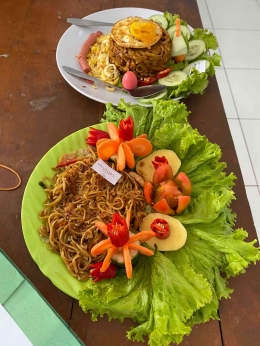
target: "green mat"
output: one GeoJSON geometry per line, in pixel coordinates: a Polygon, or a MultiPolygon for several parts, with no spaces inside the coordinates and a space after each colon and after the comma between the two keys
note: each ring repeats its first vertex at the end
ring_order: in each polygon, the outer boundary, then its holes
{"type": "Polygon", "coordinates": [[[80,346],[84,345],[68,326],[41,295],[32,284],[12,262],[4,252],[0,248],[0,303],[20,328],[34,346],[65,346],[80,346]]]}

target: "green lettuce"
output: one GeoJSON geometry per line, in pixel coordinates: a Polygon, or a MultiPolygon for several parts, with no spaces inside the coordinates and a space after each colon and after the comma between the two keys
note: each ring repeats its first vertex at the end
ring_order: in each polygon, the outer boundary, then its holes
{"type": "Polygon", "coordinates": [[[133,278],[129,281],[121,270],[116,278],[95,283],[89,279],[79,293],[79,303],[85,312],[90,311],[93,321],[107,313],[109,320],[115,318],[122,321],[126,318],[131,318],[138,323],[127,334],[128,338],[135,341],[143,341],[146,335],[149,339],[148,344],[154,346],[166,346],[173,342],[177,344],[181,342],[184,336],[189,334],[194,324],[203,323],[213,319],[219,319],[218,313],[219,299],[229,299],[233,290],[228,285],[228,278],[244,273],[250,264],[260,260],[259,248],[255,246],[256,241],[246,242],[247,232],[241,228],[234,230],[236,216],[231,209],[231,204],[235,197],[232,187],[236,178],[233,173],[226,175],[226,163],[220,161],[222,153],[220,147],[191,127],[187,120],[189,113],[185,105],[177,101],[165,100],[153,101],[151,108],[133,106],[121,100],[118,108],[108,104],[102,121],[119,121],[132,114],[136,121],[136,131],[144,131],[153,144],[154,149],[166,148],[175,151],[181,160],[180,170],[188,174],[192,184],[191,203],[181,214],[175,216],[187,229],[187,240],[184,246],[177,251],[158,253],[148,259],[141,255],[133,273],[133,278]]]}
{"type": "Polygon", "coordinates": [[[186,107],[183,103],[176,102],[171,100],[162,100],[154,103],[153,110],[139,105],[131,105],[130,103],[126,103],[122,98],[117,107],[113,106],[111,102],[106,104],[106,109],[102,118],[101,117],[101,122],[115,122],[118,126],[120,119],[126,119],[129,115],[133,117],[134,123],[134,132],[135,136],[139,136],[141,134],[147,134],[150,139],[154,136],[153,135],[157,128],[159,128],[169,123],[178,122],[183,123],[187,123],[187,118],[189,114],[186,107]]]}
{"type": "Polygon", "coordinates": [[[143,337],[149,334],[149,345],[155,346],[162,345],[167,345],[172,342],[180,343],[184,336],[190,334],[191,328],[186,322],[192,317],[194,312],[209,303],[212,299],[212,295],[209,284],[201,275],[197,274],[191,267],[184,264],[177,269],[174,263],[161,253],[156,253],[148,263],[141,259],[137,264],[137,269],[134,271],[132,280],[128,280],[125,275],[119,275],[115,279],[93,283],[90,279],[79,293],[79,297],[80,305],[85,312],[90,311],[92,315],[92,319],[96,320],[98,316],[108,315],[109,319],[116,318],[122,321],[126,318],[130,318],[140,323],[137,327],[132,327],[127,335],[129,339],[137,341],[144,341],[143,337]]]}
{"type": "Polygon", "coordinates": [[[206,72],[211,78],[215,73],[215,66],[221,66],[221,56],[214,52],[212,56],[208,54],[204,54],[198,58],[200,59],[198,60],[205,60],[209,61],[210,65],[206,72]]]}
{"type": "MultiPolygon", "coordinates": [[[[175,25],[176,19],[181,17],[177,14],[174,14],[174,15],[168,12],[166,12],[165,11],[164,16],[167,20],[168,22],[168,28],[169,28],[174,25],[175,25]]],[[[186,22],[181,19],[180,21],[182,26],[183,25],[187,26],[187,22],[186,22]]]]}
{"type": "Polygon", "coordinates": [[[190,93],[199,94],[203,94],[208,84],[208,77],[207,73],[204,72],[200,73],[197,69],[193,68],[191,74],[176,87],[168,87],[169,93],[168,91],[169,98],[185,97],[189,95],[190,93]]]}
{"type": "Polygon", "coordinates": [[[199,39],[204,41],[206,46],[206,50],[212,49],[215,50],[218,48],[218,43],[216,38],[214,34],[207,29],[196,28],[198,29],[194,29],[194,31],[191,37],[191,40],[199,39]]]}

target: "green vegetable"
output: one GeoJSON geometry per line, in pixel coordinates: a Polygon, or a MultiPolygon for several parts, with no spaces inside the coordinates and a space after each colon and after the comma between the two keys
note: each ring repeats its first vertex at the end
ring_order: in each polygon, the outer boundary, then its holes
{"type": "Polygon", "coordinates": [[[207,73],[203,72],[201,73],[200,74],[198,70],[194,68],[192,73],[183,81],[179,84],[177,88],[172,87],[168,87],[168,91],[169,97],[174,98],[181,97],[179,96],[185,97],[189,95],[190,93],[199,94],[203,94],[203,93],[206,88],[208,84],[208,77],[207,73]]]}
{"type": "Polygon", "coordinates": [[[217,53],[213,53],[213,55],[204,54],[200,56],[200,60],[207,60],[210,64],[209,68],[207,69],[207,73],[211,78],[214,74],[215,76],[215,66],[221,66],[221,58],[217,53]]]}
{"type": "MultiPolygon", "coordinates": [[[[168,28],[169,28],[174,25],[175,25],[176,19],[176,18],[180,18],[181,17],[177,14],[174,14],[174,15],[168,12],[166,12],[165,11],[164,16],[167,20],[168,22],[168,28]]],[[[180,21],[181,25],[183,25],[187,26],[187,22],[186,22],[181,19],[180,21]]]]}
{"type": "Polygon", "coordinates": [[[191,35],[191,40],[199,39],[204,41],[206,48],[206,50],[212,49],[215,50],[218,48],[218,43],[216,38],[213,33],[208,30],[209,29],[205,29],[197,28],[199,29],[195,29],[192,36],[191,35]]]}
{"type": "Polygon", "coordinates": [[[188,124],[187,118],[189,114],[184,104],[169,100],[154,100],[152,108],[148,110],[144,107],[132,106],[120,100],[120,110],[108,104],[105,119],[115,119],[120,120],[119,115],[124,119],[132,112],[138,120],[138,129],[141,123],[155,149],[173,149],[182,161],[180,169],[187,174],[192,184],[191,202],[184,212],[176,217],[185,227],[188,235],[186,244],[177,251],[157,253],[147,263],[141,255],[131,280],[127,280],[124,274],[113,279],[93,283],[90,279],[79,293],[79,302],[84,311],[91,311],[93,321],[100,315],[107,314],[109,319],[116,318],[122,321],[126,318],[131,318],[139,324],[131,329],[126,336],[131,340],[142,341],[147,334],[150,346],[165,346],[173,342],[180,343],[185,335],[189,334],[194,324],[206,322],[211,319],[218,319],[218,307],[220,298],[229,298],[232,291],[228,286],[228,278],[243,273],[249,264],[260,260],[259,248],[254,246],[256,241],[246,242],[247,232],[240,228],[234,231],[235,215],[229,207],[235,197],[232,189],[235,177],[233,173],[227,175],[224,171],[227,165],[221,161],[221,151],[219,145],[211,143],[188,124]]]}
{"type": "Polygon", "coordinates": [[[128,338],[137,341],[144,341],[143,336],[149,334],[149,343],[154,346],[163,345],[168,345],[171,341],[176,342],[180,342],[184,336],[190,333],[191,327],[184,322],[191,317],[193,312],[209,303],[212,299],[212,295],[209,284],[202,276],[197,274],[191,267],[184,264],[181,268],[177,269],[175,265],[163,255],[158,252],[150,262],[134,270],[132,280],[127,280],[126,276],[119,276],[112,280],[106,281],[104,280],[97,284],[89,280],[79,294],[80,305],[86,313],[89,309],[92,314],[92,319],[96,320],[98,315],[108,314],[109,319],[116,318],[121,321],[125,318],[129,317],[139,322],[138,326],[131,329],[128,333],[128,338]]]}

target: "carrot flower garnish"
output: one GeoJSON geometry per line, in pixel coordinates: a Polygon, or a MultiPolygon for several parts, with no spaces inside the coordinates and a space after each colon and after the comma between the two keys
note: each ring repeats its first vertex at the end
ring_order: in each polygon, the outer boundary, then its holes
{"type": "Polygon", "coordinates": [[[107,127],[109,138],[103,138],[99,139],[96,143],[98,157],[103,160],[107,161],[110,157],[115,156],[117,163],[117,170],[120,171],[124,170],[126,166],[130,168],[134,168],[135,164],[135,160],[134,156],[141,157],[147,156],[152,150],[152,146],[151,142],[147,139],[145,134],[142,134],[134,139],[134,122],[130,116],[125,120],[121,120],[118,128],[114,123],[108,122],[107,127]]]}
{"type": "Polygon", "coordinates": [[[130,214],[130,210],[127,213],[126,219],[122,218],[118,213],[114,213],[112,218],[112,222],[106,224],[102,222],[98,221],[94,225],[104,234],[108,236],[109,239],[103,240],[94,246],[91,250],[91,254],[95,256],[99,255],[105,252],[107,252],[106,256],[99,270],[101,273],[106,271],[110,265],[112,260],[113,255],[119,252],[123,253],[124,262],[127,276],[128,280],[132,278],[132,264],[130,254],[130,250],[133,249],[140,252],[142,254],[148,256],[154,255],[153,251],[136,243],[137,241],[144,242],[150,239],[156,235],[153,231],[143,231],[133,235],[129,232],[130,214]]]}

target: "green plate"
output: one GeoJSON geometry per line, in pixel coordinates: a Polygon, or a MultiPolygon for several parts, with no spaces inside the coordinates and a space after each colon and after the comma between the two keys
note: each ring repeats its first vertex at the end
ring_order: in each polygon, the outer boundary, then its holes
{"type": "MultiPolygon", "coordinates": [[[[37,264],[44,275],[50,279],[55,286],[73,298],[78,299],[78,293],[84,283],[79,281],[70,274],[60,256],[48,249],[45,243],[40,238],[38,230],[42,224],[37,214],[43,209],[43,202],[46,197],[42,187],[38,185],[43,176],[53,176],[54,174],[52,167],[56,166],[60,157],[65,153],[69,153],[77,149],[86,147],[86,139],[89,128],[85,128],[76,132],[65,138],[58,143],[46,153],[36,166],[29,179],[23,197],[21,215],[22,228],[25,241],[28,249],[33,259],[37,264]]],[[[106,124],[98,124],[93,126],[100,129],[106,130],[106,124]]]]}

